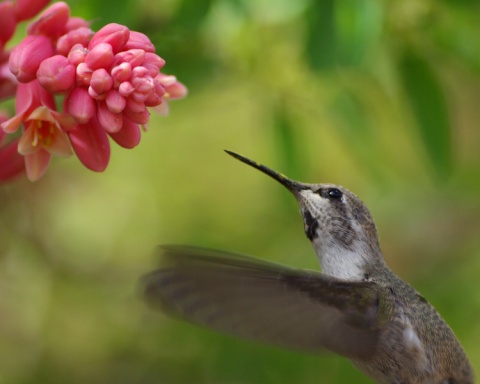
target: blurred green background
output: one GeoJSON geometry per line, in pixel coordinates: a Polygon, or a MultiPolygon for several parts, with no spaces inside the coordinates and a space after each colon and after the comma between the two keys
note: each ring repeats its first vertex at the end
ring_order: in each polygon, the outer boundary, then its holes
{"type": "Polygon", "coordinates": [[[71,0],[72,14],[93,20],[94,30],[109,22],[118,22],[148,34],[167,63],[164,72],[174,74],[190,88],[188,99],[172,103],[169,117],[153,116],[140,145],[133,152],[115,148],[107,171],[97,175],[83,168],[76,159],[54,161],[46,176],[34,185],[22,179],[0,188],[0,383],[164,383],[168,384],[211,383],[370,383],[345,359],[332,355],[310,356],[234,339],[170,319],[147,308],[138,293],[138,277],[155,268],[154,248],[161,243],[181,243],[233,250],[299,267],[318,268],[317,260],[303,232],[303,225],[296,203],[289,193],[270,179],[225,155],[223,149],[234,150],[304,182],[334,182],[349,188],[366,201],[376,220],[385,257],[394,271],[420,291],[437,307],[461,340],[478,375],[480,371],[480,33],[479,1],[392,0],[388,1],[242,0],[71,0]]]}

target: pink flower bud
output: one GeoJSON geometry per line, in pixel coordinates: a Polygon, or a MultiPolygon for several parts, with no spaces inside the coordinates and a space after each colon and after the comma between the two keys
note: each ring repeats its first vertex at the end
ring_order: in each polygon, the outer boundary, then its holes
{"type": "Polygon", "coordinates": [[[76,44],[80,44],[81,46],[86,47],[90,38],[93,34],[93,32],[90,28],[84,27],[79,28],[75,29],[60,37],[57,42],[56,47],[59,54],[66,56],[76,44]]]}
{"type": "Polygon", "coordinates": [[[27,36],[23,41],[12,50],[9,60],[9,66],[10,70],[16,77],[19,82],[27,83],[35,79],[37,71],[41,62],[54,54],[53,48],[49,40],[44,36],[27,36]]]}
{"type": "Polygon", "coordinates": [[[90,23],[84,19],[80,17],[70,17],[67,22],[65,26],[65,31],[69,32],[79,28],[89,28],[90,27],[90,23]]]}
{"type": "Polygon", "coordinates": [[[126,81],[121,83],[118,89],[120,94],[124,97],[129,97],[135,90],[135,89],[130,82],[126,81]]]}
{"type": "Polygon", "coordinates": [[[6,42],[10,40],[13,35],[15,31],[16,25],[16,17],[14,11],[14,5],[11,1],[0,2],[0,47],[4,46],[6,42]]]}
{"type": "Polygon", "coordinates": [[[136,102],[130,98],[128,98],[127,101],[126,109],[124,110],[128,110],[131,113],[141,113],[145,110],[145,106],[140,102],[136,102]]]}
{"type": "Polygon", "coordinates": [[[18,22],[31,19],[39,13],[42,8],[48,4],[50,0],[15,0],[15,8],[16,18],[18,22]]]}
{"type": "Polygon", "coordinates": [[[42,13],[37,21],[29,25],[26,32],[30,35],[44,35],[51,38],[55,38],[63,34],[65,30],[65,26],[70,16],[70,10],[68,6],[65,2],[58,2],[53,4],[42,13]]]}
{"type": "Polygon", "coordinates": [[[129,29],[125,26],[116,23],[108,24],[95,33],[89,43],[88,48],[91,50],[97,45],[101,43],[106,43],[112,46],[113,53],[116,53],[122,50],[125,46],[129,38],[130,33],[129,29]]]}
{"type": "Polygon", "coordinates": [[[124,148],[130,149],[133,148],[139,144],[141,138],[141,134],[139,125],[126,118],[123,118],[123,125],[121,130],[115,133],[110,133],[110,136],[116,143],[124,148]]]}
{"type": "Polygon", "coordinates": [[[152,107],[157,106],[161,104],[163,99],[163,95],[165,94],[164,88],[159,84],[157,84],[156,83],[154,92],[150,93],[144,102],[147,107],[152,107]]]}
{"type": "Polygon", "coordinates": [[[130,35],[125,47],[125,50],[134,49],[140,49],[146,52],[155,52],[155,47],[151,42],[149,38],[144,34],[136,31],[130,31],[130,35]]]}
{"type": "Polygon", "coordinates": [[[85,62],[91,70],[95,70],[101,68],[109,69],[114,61],[114,55],[112,51],[112,45],[105,43],[99,43],[92,49],[90,51],[85,58],[85,62]]]}
{"type": "Polygon", "coordinates": [[[113,133],[118,132],[122,128],[123,122],[123,118],[121,113],[114,113],[109,110],[104,102],[97,102],[97,116],[99,123],[105,131],[109,133],[113,133]]]}
{"type": "Polygon", "coordinates": [[[135,92],[130,96],[135,102],[144,103],[146,102],[144,101],[148,98],[148,94],[147,93],[135,92]]]}
{"type": "Polygon", "coordinates": [[[122,112],[126,105],[126,100],[117,90],[113,89],[107,93],[105,100],[107,106],[110,111],[114,113],[118,113],[122,112]]]}
{"type": "Polygon", "coordinates": [[[138,77],[142,78],[146,76],[148,76],[148,71],[145,67],[141,66],[133,68],[132,73],[132,78],[136,78],[138,77]]]}
{"type": "Polygon", "coordinates": [[[76,81],[78,86],[89,86],[91,78],[93,72],[85,63],[81,63],[77,65],[76,74],[76,81]]]}
{"type": "Polygon", "coordinates": [[[70,50],[68,54],[68,59],[74,66],[78,66],[80,64],[85,62],[85,58],[88,52],[87,48],[86,48],[80,44],[75,44],[70,50]]]}
{"type": "Polygon", "coordinates": [[[87,124],[79,125],[70,131],[68,133],[72,146],[77,156],[84,166],[93,171],[100,172],[104,171],[108,164],[110,156],[110,146],[107,134],[104,129],[100,126],[96,117],[94,116],[87,124]]]}
{"type": "Polygon", "coordinates": [[[111,71],[111,75],[114,80],[115,84],[117,85],[130,79],[132,74],[132,69],[130,64],[128,63],[122,63],[119,65],[114,67],[111,71]]]}
{"type": "Polygon", "coordinates": [[[113,84],[113,80],[109,74],[105,69],[101,68],[96,70],[92,73],[91,81],[90,82],[90,86],[98,95],[102,95],[111,89],[113,84]]]}
{"type": "Polygon", "coordinates": [[[128,63],[130,64],[132,68],[134,68],[140,65],[144,62],[145,57],[145,53],[143,50],[139,49],[129,49],[131,50],[119,52],[115,56],[115,63],[117,64],[124,63],[128,63]]]}
{"type": "Polygon", "coordinates": [[[161,68],[165,65],[165,60],[163,59],[159,56],[155,54],[151,53],[146,53],[145,55],[145,59],[142,65],[149,71],[150,76],[155,77],[158,73],[161,68]]]}
{"type": "Polygon", "coordinates": [[[40,66],[37,72],[37,77],[40,84],[50,93],[57,93],[66,91],[74,85],[75,81],[75,75],[76,71],[74,66],[70,63],[66,57],[59,55],[55,55],[43,61],[40,66]]]}
{"type": "Polygon", "coordinates": [[[147,109],[143,103],[134,101],[132,98],[128,98],[127,101],[126,107],[123,112],[126,117],[131,120],[135,123],[140,124],[146,124],[149,119],[149,113],[147,109]]]}
{"type": "Polygon", "coordinates": [[[65,110],[71,115],[75,118],[75,120],[81,124],[85,124],[95,115],[96,109],[94,100],[90,97],[87,90],[83,88],[77,87],[68,94],[65,100],[64,105],[65,110]]]}
{"type": "Polygon", "coordinates": [[[154,83],[152,78],[150,77],[143,78],[139,77],[135,78],[133,78],[131,82],[136,91],[137,92],[146,94],[152,92],[154,88],[154,83]]]}
{"type": "Polygon", "coordinates": [[[105,97],[105,95],[98,94],[90,85],[88,88],[88,93],[91,98],[98,101],[99,100],[103,100],[105,97]]]}

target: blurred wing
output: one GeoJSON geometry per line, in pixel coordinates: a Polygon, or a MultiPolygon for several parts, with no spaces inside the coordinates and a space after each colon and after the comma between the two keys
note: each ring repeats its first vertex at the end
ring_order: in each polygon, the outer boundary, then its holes
{"type": "Polygon", "coordinates": [[[299,270],[241,255],[198,248],[177,246],[161,247],[161,268],[143,277],[145,296],[149,303],[183,319],[226,333],[244,338],[309,352],[317,352],[325,348],[348,357],[368,357],[374,351],[380,330],[388,319],[391,298],[374,282],[344,282],[313,271],[299,270]]]}

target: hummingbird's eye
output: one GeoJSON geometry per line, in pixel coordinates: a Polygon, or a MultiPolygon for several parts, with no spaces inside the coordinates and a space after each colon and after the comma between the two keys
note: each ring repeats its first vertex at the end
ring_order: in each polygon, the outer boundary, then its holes
{"type": "Polygon", "coordinates": [[[328,190],[328,197],[335,199],[339,199],[342,198],[343,194],[339,189],[335,188],[331,188],[329,189],[328,190]]]}

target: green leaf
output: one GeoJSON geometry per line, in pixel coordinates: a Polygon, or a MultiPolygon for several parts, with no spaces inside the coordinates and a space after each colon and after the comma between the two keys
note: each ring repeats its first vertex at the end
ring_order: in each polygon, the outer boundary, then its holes
{"type": "Polygon", "coordinates": [[[452,165],[451,126],[449,118],[448,107],[442,87],[435,73],[427,61],[412,51],[406,51],[400,61],[400,71],[407,96],[415,117],[418,123],[419,132],[427,153],[431,160],[438,177],[443,177],[451,173],[452,165]]]}

